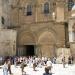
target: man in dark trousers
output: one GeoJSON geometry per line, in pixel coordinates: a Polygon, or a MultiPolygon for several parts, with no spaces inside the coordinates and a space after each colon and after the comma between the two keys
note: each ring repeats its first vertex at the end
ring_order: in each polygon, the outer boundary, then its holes
{"type": "Polygon", "coordinates": [[[26,72],[24,72],[24,67],[28,66],[27,65],[22,59],[21,67],[22,75],[26,75],[26,72]]]}
{"type": "Polygon", "coordinates": [[[8,59],[8,70],[10,74],[11,75],[12,74],[11,69],[11,61],[12,60],[8,59]]]}

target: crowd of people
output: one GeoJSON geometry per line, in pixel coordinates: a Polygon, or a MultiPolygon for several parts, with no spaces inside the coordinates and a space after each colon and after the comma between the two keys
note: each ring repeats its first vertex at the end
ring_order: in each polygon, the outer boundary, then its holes
{"type": "MultiPolygon", "coordinates": [[[[11,66],[13,63],[16,69],[18,65],[19,65],[21,69],[22,75],[26,75],[26,71],[25,73],[24,69],[27,65],[28,66],[33,68],[33,71],[36,71],[36,67],[38,67],[43,68],[41,67],[45,66],[45,73],[42,74],[45,75],[52,75],[52,72],[51,71],[53,67],[52,64],[56,64],[57,62],[56,63],[56,59],[54,56],[52,59],[45,57],[39,58],[41,57],[32,56],[34,57],[30,56],[28,57],[22,56],[18,57],[10,58],[10,57],[5,59],[4,61],[3,70],[3,75],[8,75],[9,72],[10,75],[14,74],[11,72],[11,66]]],[[[74,60],[72,56],[69,56],[68,61],[69,66],[71,64],[73,64],[73,60],[74,60]]],[[[65,68],[65,63],[66,65],[65,58],[66,57],[63,57],[62,60],[63,67],[65,68]]]]}

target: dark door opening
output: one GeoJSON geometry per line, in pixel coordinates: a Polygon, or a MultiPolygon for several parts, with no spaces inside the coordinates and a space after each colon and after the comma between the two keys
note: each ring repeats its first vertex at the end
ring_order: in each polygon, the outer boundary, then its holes
{"type": "Polygon", "coordinates": [[[34,56],[35,52],[34,54],[34,45],[26,45],[26,56],[34,56]]]}

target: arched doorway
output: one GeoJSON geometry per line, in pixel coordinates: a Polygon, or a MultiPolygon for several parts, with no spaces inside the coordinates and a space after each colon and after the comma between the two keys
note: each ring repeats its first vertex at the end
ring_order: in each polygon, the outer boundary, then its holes
{"type": "Polygon", "coordinates": [[[19,35],[18,42],[19,43],[18,50],[18,56],[34,56],[35,54],[35,39],[32,33],[27,32],[23,32],[19,35]]]}
{"type": "Polygon", "coordinates": [[[54,34],[48,31],[47,31],[43,33],[42,33],[39,38],[38,42],[40,46],[39,51],[40,52],[39,55],[42,56],[50,57],[54,57],[56,52],[55,51],[55,44],[56,40],[54,34]]]}
{"type": "Polygon", "coordinates": [[[35,50],[34,52],[35,47],[34,49],[35,45],[24,45],[26,49],[26,56],[34,56],[35,54],[35,50]]]}

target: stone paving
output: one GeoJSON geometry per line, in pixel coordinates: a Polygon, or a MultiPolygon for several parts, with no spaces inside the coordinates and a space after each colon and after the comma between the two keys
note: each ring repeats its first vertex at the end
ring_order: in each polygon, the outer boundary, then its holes
{"type": "MultiPolygon", "coordinates": [[[[67,64],[65,68],[63,68],[62,64],[53,64],[53,68],[52,71],[53,75],[75,75],[75,65],[70,65],[68,66],[67,64]]],[[[36,71],[33,71],[32,67],[28,67],[30,66],[26,67],[25,66],[24,71],[26,71],[26,75],[43,75],[44,71],[44,67],[40,68],[38,68],[37,66],[36,71]]],[[[13,64],[11,68],[12,68],[12,71],[13,75],[22,75],[21,72],[20,66],[16,66],[18,67],[16,69],[14,66],[13,64]]],[[[0,75],[3,75],[3,69],[1,67],[0,71],[0,75]]]]}

